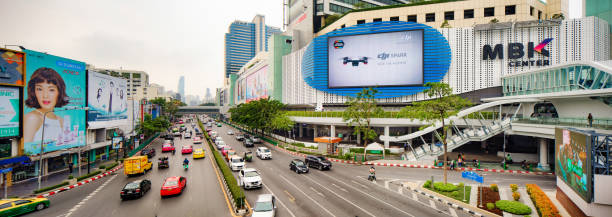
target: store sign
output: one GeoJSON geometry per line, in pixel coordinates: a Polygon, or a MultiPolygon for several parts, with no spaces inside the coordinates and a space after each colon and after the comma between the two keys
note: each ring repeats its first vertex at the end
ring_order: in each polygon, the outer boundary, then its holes
{"type": "MultiPolygon", "coordinates": [[[[533,41],[526,44],[527,49],[525,52],[525,45],[521,43],[508,43],[507,52],[508,59],[513,60],[508,62],[508,66],[512,67],[527,66],[546,66],[550,65],[550,60],[517,60],[524,58],[526,54],[528,59],[533,59],[536,52],[545,57],[549,57],[550,54],[548,50],[545,49],[546,45],[550,43],[554,38],[547,38],[537,45],[535,45],[533,41]]],[[[483,45],[482,55],[483,53],[482,59],[487,60],[504,59],[503,44],[496,44],[495,46],[487,45],[483,45]]]]}
{"type": "Polygon", "coordinates": [[[0,87],[0,138],[11,137],[19,136],[20,134],[19,127],[20,129],[20,112],[19,105],[20,91],[18,87],[0,87]]]}

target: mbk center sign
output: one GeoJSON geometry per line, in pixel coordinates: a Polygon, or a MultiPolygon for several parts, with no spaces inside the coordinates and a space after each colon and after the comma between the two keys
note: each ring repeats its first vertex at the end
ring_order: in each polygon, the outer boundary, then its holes
{"type": "MultiPolygon", "coordinates": [[[[536,46],[534,46],[534,42],[530,42],[526,44],[520,43],[508,43],[507,50],[507,58],[512,60],[508,62],[508,67],[533,66],[546,66],[550,65],[550,61],[548,59],[542,60],[532,60],[536,53],[545,57],[549,57],[549,51],[545,49],[546,45],[551,42],[554,38],[547,38],[540,43],[536,46]],[[528,60],[520,60],[526,55],[527,55],[528,60]]],[[[490,45],[483,45],[482,55],[483,60],[487,60],[504,59],[504,49],[502,44],[497,44],[493,47],[490,45]]]]}

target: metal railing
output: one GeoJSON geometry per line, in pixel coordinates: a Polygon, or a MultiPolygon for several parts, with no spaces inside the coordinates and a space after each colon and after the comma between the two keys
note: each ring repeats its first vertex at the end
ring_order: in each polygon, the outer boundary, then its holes
{"type": "Polygon", "coordinates": [[[518,118],[512,121],[515,123],[541,124],[548,125],[558,125],[580,127],[590,127],[600,129],[608,129],[606,130],[612,129],[612,119],[593,119],[591,127],[587,118],[560,118],[538,117],[528,117],[526,118],[518,118]]]}
{"type": "MultiPolygon", "coordinates": [[[[309,117],[332,118],[343,118],[343,111],[325,111],[321,112],[313,111],[287,111],[287,116],[302,117],[309,117]]],[[[372,118],[398,118],[396,119],[403,118],[410,119],[411,117],[404,114],[398,111],[386,111],[380,114],[374,115],[373,114],[372,118]]],[[[499,118],[499,112],[493,112],[483,111],[485,112],[480,112],[484,118],[489,120],[491,119],[495,119],[499,118]]],[[[465,118],[470,119],[479,119],[480,117],[478,113],[472,113],[465,118]]]]}

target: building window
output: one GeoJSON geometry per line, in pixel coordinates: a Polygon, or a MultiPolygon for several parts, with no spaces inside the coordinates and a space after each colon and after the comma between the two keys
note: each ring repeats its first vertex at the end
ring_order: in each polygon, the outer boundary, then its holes
{"type": "Polygon", "coordinates": [[[474,9],[466,9],[468,10],[464,10],[464,19],[470,19],[474,18],[474,9]]]}
{"type": "Polygon", "coordinates": [[[488,8],[484,8],[484,17],[488,17],[495,16],[494,9],[494,7],[490,7],[488,8]]]}
{"type": "Polygon", "coordinates": [[[448,11],[444,13],[444,19],[447,20],[454,20],[454,11],[448,11]]]}
{"type": "Polygon", "coordinates": [[[509,6],[505,6],[505,15],[512,15],[516,14],[516,5],[507,5],[509,6]]]}
{"type": "Polygon", "coordinates": [[[375,18],[374,17],[373,22],[382,22],[382,18],[375,18]]]}
{"type": "Polygon", "coordinates": [[[426,15],[426,22],[435,22],[435,13],[429,13],[427,14],[426,15]]]}
{"type": "Polygon", "coordinates": [[[538,19],[542,19],[542,11],[539,11],[538,9],[538,19]]]}
{"type": "Polygon", "coordinates": [[[397,16],[393,17],[390,17],[390,21],[399,21],[399,17],[397,16]]]}
{"type": "Polygon", "coordinates": [[[365,24],[365,20],[357,20],[357,24],[365,24]]]}
{"type": "Polygon", "coordinates": [[[11,140],[7,140],[3,139],[1,140],[0,141],[0,158],[11,157],[12,147],[11,140]]]}
{"type": "Polygon", "coordinates": [[[534,7],[532,6],[530,6],[530,16],[533,16],[534,14],[534,7]]]}
{"type": "Polygon", "coordinates": [[[316,11],[319,12],[323,12],[324,10],[324,5],[322,4],[316,4],[316,11]]]}
{"type": "Polygon", "coordinates": [[[416,24],[417,20],[417,15],[410,15],[407,17],[407,21],[410,22],[415,22],[416,24]]]}

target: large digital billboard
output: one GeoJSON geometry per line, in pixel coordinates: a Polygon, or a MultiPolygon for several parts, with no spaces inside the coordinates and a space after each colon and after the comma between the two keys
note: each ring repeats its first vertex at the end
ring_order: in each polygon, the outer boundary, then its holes
{"type": "Polygon", "coordinates": [[[48,152],[85,145],[86,115],[84,109],[77,110],[73,108],[82,108],[86,106],[86,82],[85,63],[77,61],[30,50],[25,50],[27,59],[26,68],[26,75],[27,79],[24,91],[24,125],[23,130],[24,150],[27,155],[40,154],[42,140],[44,152],[48,152]]]}
{"type": "Polygon", "coordinates": [[[20,130],[19,131],[20,121],[19,105],[20,103],[20,91],[19,87],[8,87],[0,86],[0,138],[14,137],[19,136],[20,130]]]}
{"type": "Polygon", "coordinates": [[[0,84],[4,84],[17,85],[19,86],[24,85],[23,80],[25,68],[25,53],[21,52],[5,49],[0,48],[0,84]]]}
{"type": "Polygon", "coordinates": [[[587,202],[591,202],[592,188],[592,180],[591,151],[590,136],[580,132],[568,129],[556,128],[555,131],[555,173],[559,179],[566,183],[570,187],[587,202]]]}
{"type": "Polygon", "coordinates": [[[89,71],[88,76],[88,105],[89,109],[87,119],[90,128],[94,129],[112,127],[128,124],[127,83],[125,79],[102,74],[94,71],[89,71]]]}
{"type": "Polygon", "coordinates": [[[423,30],[412,30],[405,31],[328,37],[327,41],[328,53],[328,88],[360,87],[379,86],[411,86],[423,84],[424,71],[423,38],[423,30]]]}
{"type": "Polygon", "coordinates": [[[246,102],[251,102],[249,101],[257,100],[268,97],[268,81],[267,77],[268,65],[267,65],[260,68],[255,72],[247,76],[246,81],[246,102]]]}

